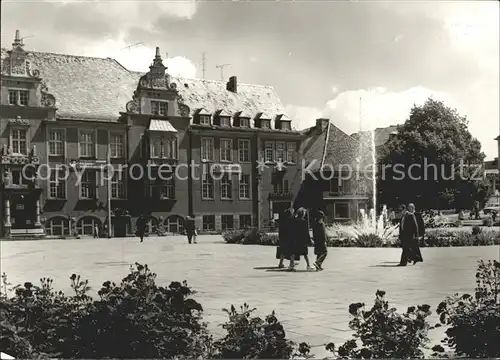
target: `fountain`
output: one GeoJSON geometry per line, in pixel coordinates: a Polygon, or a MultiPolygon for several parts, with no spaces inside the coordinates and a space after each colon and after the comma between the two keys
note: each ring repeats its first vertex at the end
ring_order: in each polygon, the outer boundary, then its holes
{"type": "MultiPolygon", "coordinates": [[[[363,236],[375,235],[381,238],[384,244],[393,240],[398,231],[398,225],[393,225],[388,222],[387,207],[383,205],[381,214],[377,217],[376,211],[377,207],[377,189],[376,185],[377,169],[375,130],[363,131],[362,122],[362,116],[361,97],[360,100],[360,113],[359,118],[360,124],[358,156],[356,158],[358,165],[358,170],[363,171],[362,176],[366,178],[367,173],[371,173],[371,177],[368,179],[371,183],[371,196],[372,206],[366,213],[365,209],[360,209],[359,219],[356,224],[348,225],[335,224],[328,229],[329,235],[340,237],[344,237],[359,238],[363,236]],[[367,167],[371,167],[371,171],[368,171],[367,167]]],[[[363,191],[356,191],[357,194],[366,193],[366,183],[361,182],[357,182],[358,186],[362,187],[363,191]]]]}

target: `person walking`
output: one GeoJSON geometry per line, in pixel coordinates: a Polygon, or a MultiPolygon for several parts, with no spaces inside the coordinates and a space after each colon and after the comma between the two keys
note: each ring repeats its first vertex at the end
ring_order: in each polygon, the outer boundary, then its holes
{"type": "Polygon", "coordinates": [[[321,211],[319,209],[315,215],[314,221],[312,226],[313,234],[314,248],[314,252],[316,256],[316,260],[314,265],[318,271],[323,270],[322,265],[327,255],[326,238],[327,240],[326,227],[324,221],[324,213],[321,211]]]}
{"type": "Polygon", "coordinates": [[[293,223],[294,209],[290,208],[284,211],[280,216],[278,220],[278,224],[279,242],[277,249],[276,257],[279,261],[278,268],[285,268],[284,261],[285,259],[290,260],[292,247],[293,231],[293,223]]]}
{"type": "Polygon", "coordinates": [[[300,256],[304,256],[306,264],[306,268],[308,271],[312,270],[308,256],[308,247],[311,241],[308,223],[306,217],[306,213],[307,213],[305,208],[299,208],[296,213],[296,215],[293,220],[293,224],[292,229],[294,235],[293,240],[292,250],[292,254],[290,258],[290,262],[289,271],[295,271],[295,258],[300,259],[300,256]]]}
{"type": "Polygon", "coordinates": [[[196,238],[197,235],[195,223],[195,216],[196,215],[192,214],[191,215],[186,217],[185,222],[185,228],[188,241],[189,245],[193,242],[196,244],[197,243],[196,238]]]}
{"type": "Polygon", "coordinates": [[[139,218],[137,219],[136,224],[136,236],[138,236],[140,238],[140,242],[143,242],[144,237],[146,229],[147,223],[146,218],[145,220],[144,214],[141,214],[139,218]]]}
{"type": "Polygon", "coordinates": [[[401,220],[400,227],[400,238],[402,249],[402,253],[401,257],[400,262],[397,266],[406,266],[409,261],[413,261],[413,264],[423,261],[418,244],[419,232],[419,228],[417,219],[415,215],[415,208],[414,204],[410,203],[407,208],[406,212],[403,216],[401,220]]]}

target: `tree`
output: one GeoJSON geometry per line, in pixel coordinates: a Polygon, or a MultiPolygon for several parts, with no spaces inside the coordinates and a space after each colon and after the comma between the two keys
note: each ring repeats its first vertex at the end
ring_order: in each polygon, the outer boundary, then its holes
{"type": "Polygon", "coordinates": [[[379,157],[378,188],[379,198],[382,203],[392,206],[414,202],[419,209],[470,209],[476,200],[482,205],[491,191],[483,175],[483,161],[485,156],[482,152],[480,142],[471,135],[467,127],[468,123],[466,117],[460,116],[456,110],[446,106],[443,102],[429,98],[424,105],[412,107],[408,120],[398,129],[398,134],[384,146],[379,157]]]}

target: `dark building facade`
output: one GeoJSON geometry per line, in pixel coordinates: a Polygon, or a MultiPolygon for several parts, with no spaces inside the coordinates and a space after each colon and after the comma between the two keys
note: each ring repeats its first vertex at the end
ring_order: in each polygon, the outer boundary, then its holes
{"type": "MultiPolygon", "coordinates": [[[[108,207],[128,212],[132,216],[126,232],[131,233],[136,219],[141,213],[151,216],[150,228],[160,225],[168,232],[182,232],[185,215],[195,214],[199,230],[212,231],[250,226],[270,226],[273,218],[293,201],[293,195],[300,189],[303,133],[294,130],[274,89],[268,86],[239,84],[234,76],[228,82],[170,77],[157,49],[148,73],[131,72],[112,59],[26,51],[18,31],[11,50],[2,49],[0,124],[0,168],[2,175],[0,198],[0,237],[28,234],[40,236],[92,235],[95,228],[102,229],[107,221],[108,207]]],[[[116,233],[114,216],[112,234],[116,233]]]]}
{"type": "Polygon", "coordinates": [[[373,206],[371,197],[373,181],[370,164],[371,158],[368,150],[352,137],[343,132],[327,119],[317,119],[315,127],[304,130],[305,139],[302,146],[302,150],[305,163],[305,173],[304,180],[295,200],[295,207],[304,207],[311,210],[320,209],[326,214],[327,223],[340,222],[346,222],[358,219],[361,209],[367,211],[373,206]]]}

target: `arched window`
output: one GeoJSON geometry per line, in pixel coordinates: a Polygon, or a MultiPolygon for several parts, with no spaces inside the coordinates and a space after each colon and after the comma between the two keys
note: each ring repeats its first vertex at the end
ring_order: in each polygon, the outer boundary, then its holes
{"type": "Polygon", "coordinates": [[[77,231],[79,235],[88,235],[92,236],[93,235],[95,226],[97,226],[100,230],[101,226],[101,222],[98,218],[91,216],[86,216],[78,220],[77,225],[77,231]]]}
{"type": "Polygon", "coordinates": [[[70,221],[66,218],[60,217],[56,217],[49,219],[46,223],[45,228],[47,235],[58,236],[66,235],[70,235],[69,222],[70,221]]]}
{"type": "Polygon", "coordinates": [[[173,216],[169,216],[165,221],[165,224],[167,232],[172,233],[183,233],[184,231],[184,220],[181,216],[175,215],[171,215],[173,216]]]}

